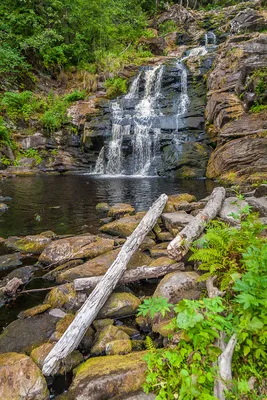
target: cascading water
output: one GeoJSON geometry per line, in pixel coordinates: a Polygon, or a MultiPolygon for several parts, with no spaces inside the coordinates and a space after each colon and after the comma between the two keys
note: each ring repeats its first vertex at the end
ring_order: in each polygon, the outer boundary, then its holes
{"type": "Polygon", "coordinates": [[[112,136],[110,141],[104,145],[100,152],[95,167],[94,173],[111,176],[126,175],[142,176],[155,175],[161,172],[162,153],[161,149],[165,146],[174,146],[178,155],[183,151],[183,143],[198,139],[195,126],[192,131],[188,131],[187,122],[190,100],[188,90],[188,80],[187,69],[184,62],[190,57],[201,57],[212,51],[216,44],[216,37],[213,32],[208,32],[205,36],[205,46],[197,47],[189,50],[184,57],[176,61],[172,61],[166,65],[158,65],[154,67],[143,67],[132,82],[128,92],[125,96],[110,102],[112,126],[111,131],[112,136]]]}

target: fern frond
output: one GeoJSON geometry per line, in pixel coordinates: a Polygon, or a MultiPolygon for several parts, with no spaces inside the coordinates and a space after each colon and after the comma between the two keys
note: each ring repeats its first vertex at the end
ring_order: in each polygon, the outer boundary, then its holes
{"type": "Polygon", "coordinates": [[[146,349],[150,351],[155,351],[156,349],[156,348],[152,339],[148,336],[146,336],[145,341],[146,349]]]}

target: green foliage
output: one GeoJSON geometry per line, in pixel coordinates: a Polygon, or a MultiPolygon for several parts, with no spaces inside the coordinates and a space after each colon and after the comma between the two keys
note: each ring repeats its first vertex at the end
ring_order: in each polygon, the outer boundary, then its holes
{"type": "Polygon", "coordinates": [[[199,300],[184,300],[174,307],[175,317],[172,322],[173,328],[177,331],[175,338],[179,337],[178,345],[168,348],[153,350],[146,355],[147,367],[147,375],[144,387],[146,392],[153,391],[157,394],[156,400],[175,399],[183,400],[216,399],[213,395],[213,387],[218,375],[215,362],[222,351],[216,346],[218,338],[223,334],[227,338],[235,334],[237,338],[232,367],[233,377],[231,389],[225,393],[227,400],[255,400],[264,399],[263,380],[267,378],[267,354],[266,350],[267,334],[267,245],[266,237],[258,237],[263,227],[255,215],[249,215],[241,223],[240,229],[233,228],[219,222],[209,225],[204,242],[204,248],[198,250],[195,245],[193,249],[195,256],[199,250],[203,250],[196,259],[203,262],[210,276],[218,275],[221,282],[228,281],[229,269],[233,270],[233,262],[235,272],[231,274],[231,281],[232,285],[228,287],[228,293],[225,300],[218,297],[199,300]],[[251,377],[255,378],[254,389],[248,384],[251,377]],[[219,254],[218,261],[215,254],[217,250],[219,254]]]}
{"type": "Polygon", "coordinates": [[[244,355],[246,362],[242,369],[247,371],[248,375],[254,373],[251,367],[257,363],[257,375],[266,374],[267,354],[266,350],[267,338],[267,272],[266,268],[267,264],[267,243],[261,243],[259,242],[254,245],[250,246],[243,255],[243,262],[246,267],[246,272],[236,280],[233,289],[237,294],[234,301],[237,305],[238,321],[238,328],[240,352],[244,355]]]}
{"type": "Polygon", "coordinates": [[[161,349],[150,353],[145,356],[148,366],[146,382],[144,388],[146,392],[153,390],[157,393],[157,399],[174,399],[189,400],[194,399],[211,400],[215,399],[212,394],[216,373],[213,368],[213,362],[216,361],[220,353],[220,349],[214,345],[214,341],[218,338],[219,332],[231,330],[231,323],[220,315],[226,309],[221,298],[203,299],[202,301],[184,300],[179,303],[175,308],[177,315],[174,322],[179,333],[180,340],[177,346],[173,349],[161,349]]]}
{"type": "Polygon", "coordinates": [[[63,99],[68,102],[72,102],[80,100],[84,100],[86,96],[86,92],[85,90],[81,91],[75,90],[69,94],[65,95],[63,99]]]}
{"type": "Polygon", "coordinates": [[[168,301],[163,297],[152,297],[154,298],[145,299],[138,309],[138,316],[145,316],[149,315],[152,319],[157,313],[161,313],[164,318],[165,314],[171,310],[172,305],[168,303],[168,301]]]}
{"type": "Polygon", "coordinates": [[[0,144],[9,145],[9,147],[12,143],[11,133],[9,129],[8,129],[4,120],[2,116],[0,116],[0,144]]]}
{"type": "MultiPolygon", "coordinates": [[[[209,224],[206,234],[203,239],[196,241],[192,248],[193,254],[190,259],[201,263],[199,267],[200,271],[207,271],[200,279],[204,280],[210,276],[217,275],[220,283],[222,290],[227,289],[234,282],[233,279],[234,274],[243,272],[247,269],[245,263],[241,262],[242,255],[248,248],[252,244],[261,244],[263,239],[257,236],[264,228],[264,226],[255,215],[251,214],[246,219],[241,221],[241,226],[239,230],[230,226],[223,222],[218,221],[214,221],[209,224]]],[[[232,215],[237,218],[240,218],[240,215],[232,215]]]]}
{"type": "Polygon", "coordinates": [[[5,166],[10,166],[12,163],[12,161],[8,158],[5,156],[3,154],[0,158],[0,164],[4,165],[5,166]]]}
{"type": "Polygon", "coordinates": [[[159,25],[159,32],[161,36],[162,36],[169,33],[177,31],[177,26],[175,22],[171,20],[167,21],[166,21],[159,25]]]}
{"type": "Polygon", "coordinates": [[[118,77],[114,78],[106,79],[105,86],[107,90],[107,94],[106,94],[108,98],[114,98],[122,94],[125,94],[127,91],[127,83],[125,79],[118,77]]]}
{"type": "Polygon", "coordinates": [[[28,149],[23,151],[20,151],[17,155],[15,162],[14,160],[14,165],[18,165],[20,159],[25,158],[23,157],[34,159],[34,164],[37,166],[42,162],[42,158],[39,153],[38,150],[31,148],[28,149]]]}
{"type": "Polygon", "coordinates": [[[53,96],[55,95],[51,94],[48,99],[48,103],[47,108],[43,115],[41,116],[40,121],[45,129],[50,133],[52,133],[61,127],[63,124],[68,122],[68,117],[67,119],[66,113],[68,105],[67,101],[65,101],[58,96],[53,96]]]}
{"type": "Polygon", "coordinates": [[[45,68],[52,72],[57,71],[68,65],[78,65],[82,63],[95,62],[95,50],[112,51],[118,48],[122,51],[129,43],[138,40],[146,23],[146,16],[139,3],[135,0],[93,0],[89,2],[85,0],[46,0],[46,2],[11,0],[2,0],[0,7],[1,41],[2,46],[0,52],[0,73],[11,73],[13,67],[13,72],[18,73],[29,69],[31,64],[38,68],[45,68]]]}
{"type": "Polygon", "coordinates": [[[154,351],[156,349],[152,339],[148,336],[146,336],[145,341],[145,343],[147,350],[152,351],[154,351]]]}
{"type": "Polygon", "coordinates": [[[22,92],[5,92],[1,102],[1,107],[6,113],[8,117],[12,120],[16,120],[20,118],[26,121],[28,121],[31,116],[35,113],[40,112],[43,108],[45,104],[44,101],[40,100],[30,91],[24,91],[22,92]]]}
{"type": "Polygon", "coordinates": [[[254,113],[258,113],[262,111],[267,109],[267,105],[264,105],[256,103],[256,104],[253,105],[250,109],[251,112],[254,113]]]}

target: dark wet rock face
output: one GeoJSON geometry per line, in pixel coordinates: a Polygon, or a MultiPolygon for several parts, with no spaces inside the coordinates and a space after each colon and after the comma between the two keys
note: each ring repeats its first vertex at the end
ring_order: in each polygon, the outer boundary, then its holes
{"type": "MultiPolygon", "coordinates": [[[[267,177],[267,143],[266,139],[267,113],[264,108],[254,108],[258,104],[267,104],[266,93],[260,89],[264,83],[264,72],[267,66],[267,34],[252,33],[241,36],[231,37],[221,47],[215,63],[215,68],[208,76],[209,97],[206,112],[208,132],[217,145],[209,160],[207,174],[209,178],[221,177],[222,180],[229,182],[253,182],[267,177]]],[[[251,10],[247,10],[242,15],[251,16],[251,20],[259,14],[251,10]]],[[[240,20],[240,15],[236,15],[236,20],[240,20]]]]}

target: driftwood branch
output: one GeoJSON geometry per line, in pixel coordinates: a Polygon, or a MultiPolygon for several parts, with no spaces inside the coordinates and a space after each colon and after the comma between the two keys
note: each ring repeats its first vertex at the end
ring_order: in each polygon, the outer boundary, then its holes
{"type": "MultiPolygon", "coordinates": [[[[232,377],[232,358],[233,354],[237,341],[236,334],[233,334],[227,345],[225,341],[225,336],[226,336],[224,332],[220,332],[220,338],[216,341],[216,345],[220,348],[222,352],[217,361],[212,365],[216,368],[218,368],[218,377],[215,382],[214,389],[214,396],[220,400],[225,400],[225,393],[231,383],[232,377]]],[[[222,297],[225,295],[225,292],[220,291],[215,285],[214,287],[214,282],[218,276],[208,277],[206,284],[209,298],[222,297]]]]}
{"type": "Polygon", "coordinates": [[[7,284],[3,287],[0,288],[0,291],[6,295],[9,296],[14,296],[16,293],[18,289],[22,284],[23,286],[23,281],[20,279],[16,277],[14,277],[14,278],[7,282],[7,284]]]}
{"type": "Polygon", "coordinates": [[[220,291],[215,285],[214,287],[214,282],[217,278],[217,276],[212,276],[214,277],[209,277],[206,282],[206,286],[207,288],[209,298],[213,298],[218,297],[216,296],[223,297],[224,296],[226,292],[224,291],[220,291]]]}
{"type": "Polygon", "coordinates": [[[232,379],[232,359],[237,340],[236,334],[233,334],[229,341],[227,345],[225,344],[224,340],[219,341],[221,342],[219,347],[223,350],[222,354],[219,356],[218,361],[219,376],[215,383],[214,390],[214,395],[220,400],[225,400],[226,396],[225,395],[226,391],[231,383],[232,379]]]}
{"type": "Polygon", "coordinates": [[[90,326],[120,280],[133,254],[139,247],[148,233],[149,233],[156,223],[164,208],[168,198],[164,193],[158,199],[152,206],[145,216],[134,231],[128,238],[122,247],[120,252],[115,260],[104,276],[87,299],[75,317],[75,318],[63,335],[50,352],[45,359],[42,371],[44,375],[52,375],[59,369],[61,360],[65,359],[79,344],[89,326],[90,326]]]}
{"type": "Polygon", "coordinates": [[[188,252],[190,247],[194,240],[198,238],[204,230],[207,224],[210,220],[214,219],[219,212],[222,206],[225,196],[225,189],[222,187],[217,187],[212,191],[211,197],[209,201],[205,207],[170,243],[168,246],[168,253],[170,257],[177,260],[181,260],[186,253],[188,252]]]}
{"type": "MultiPolygon", "coordinates": [[[[181,262],[165,266],[150,267],[148,266],[137,267],[136,269],[130,270],[125,271],[118,283],[118,285],[124,284],[141,280],[145,279],[149,279],[156,278],[163,276],[169,273],[184,269],[184,264],[181,262]]],[[[81,290],[90,290],[94,289],[96,285],[100,282],[103,276],[95,276],[97,277],[82,278],[78,278],[74,280],[74,289],[78,291],[81,290]]]]}

